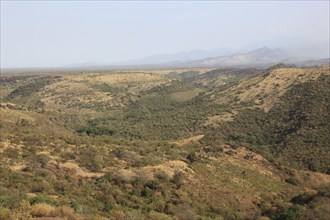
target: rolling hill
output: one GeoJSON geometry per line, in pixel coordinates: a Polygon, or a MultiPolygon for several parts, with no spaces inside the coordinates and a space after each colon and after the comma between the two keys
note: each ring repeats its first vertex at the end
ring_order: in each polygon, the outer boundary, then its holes
{"type": "MultiPolygon", "coordinates": [[[[328,205],[330,200],[329,152],[329,106],[330,66],[302,68],[280,64],[267,68],[255,67],[185,68],[155,70],[48,73],[4,74],[0,82],[0,219],[104,219],[295,219],[326,219],[330,214],[328,205]]],[[[281,51],[263,48],[249,53],[218,58],[209,62],[249,62],[266,63],[272,60],[280,60],[288,56],[281,51]]]]}

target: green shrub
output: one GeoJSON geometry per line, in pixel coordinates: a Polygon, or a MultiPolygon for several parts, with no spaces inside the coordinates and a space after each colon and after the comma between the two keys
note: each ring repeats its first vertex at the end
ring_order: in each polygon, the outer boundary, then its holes
{"type": "Polygon", "coordinates": [[[183,172],[181,171],[175,170],[174,177],[173,175],[172,181],[175,185],[176,183],[177,188],[180,188],[183,182],[184,176],[183,172]]]}
{"type": "Polygon", "coordinates": [[[20,154],[20,150],[16,148],[11,147],[6,149],[5,149],[3,153],[9,158],[15,159],[19,158],[20,154]]]}
{"type": "Polygon", "coordinates": [[[43,203],[48,204],[54,206],[56,205],[56,201],[54,201],[54,200],[50,198],[45,195],[41,194],[37,194],[39,195],[30,198],[29,200],[32,205],[39,204],[39,203],[43,203]]]}
{"type": "Polygon", "coordinates": [[[193,163],[197,161],[198,159],[198,158],[195,152],[191,152],[193,153],[189,153],[187,157],[186,158],[190,161],[188,162],[193,163]]]}
{"type": "Polygon", "coordinates": [[[292,177],[290,177],[284,181],[286,182],[293,185],[297,186],[299,183],[296,178],[292,177]]]}
{"type": "Polygon", "coordinates": [[[297,220],[303,215],[304,211],[304,207],[299,205],[295,205],[291,207],[285,206],[281,206],[277,212],[272,218],[274,220],[297,220]]]}
{"type": "Polygon", "coordinates": [[[41,164],[42,168],[43,167],[49,162],[50,158],[48,155],[44,154],[38,154],[36,157],[36,161],[41,164]]]}

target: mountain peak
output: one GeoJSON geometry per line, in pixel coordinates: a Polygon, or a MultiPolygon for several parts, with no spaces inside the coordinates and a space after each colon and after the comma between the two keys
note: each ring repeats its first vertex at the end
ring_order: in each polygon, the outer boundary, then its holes
{"type": "Polygon", "coordinates": [[[196,65],[217,66],[244,65],[261,64],[275,64],[280,62],[290,57],[290,54],[286,51],[278,48],[274,49],[265,46],[245,53],[238,53],[228,56],[223,56],[207,58],[202,60],[198,60],[194,62],[191,62],[192,65],[196,65]]]}

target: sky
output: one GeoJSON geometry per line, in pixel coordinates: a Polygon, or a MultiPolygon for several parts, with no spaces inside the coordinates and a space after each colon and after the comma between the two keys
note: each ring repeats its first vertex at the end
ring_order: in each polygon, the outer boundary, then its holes
{"type": "Polygon", "coordinates": [[[329,42],[329,1],[231,1],[87,1],[11,1],[1,0],[1,68],[32,67],[55,67],[83,63],[98,63],[107,64],[141,58],[155,54],[172,53],[197,49],[210,50],[225,47],[236,49],[260,42],[282,41],[293,42],[297,39],[307,42],[329,42]]]}

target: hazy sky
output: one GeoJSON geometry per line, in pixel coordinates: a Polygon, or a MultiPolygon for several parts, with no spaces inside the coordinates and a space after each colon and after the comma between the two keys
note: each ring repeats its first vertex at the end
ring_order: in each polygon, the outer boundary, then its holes
{"type": "Polygon", "coordinates": [[[52,1],[41,2],[35,1],[1,1],[1,67],[46,67],[88,62],[108,63],[140,58],[155,54],[179,52],[195,49],[214,49],[222,47],[239,48],[260,41],[265,41],[273,39],[304,39],[310,41],[329,41],[329,1],[291,1],[269,2],[253,1],[249,2],[203,1],[159,1],[155,2],[145,1],[80,1],[52,1]]]}

